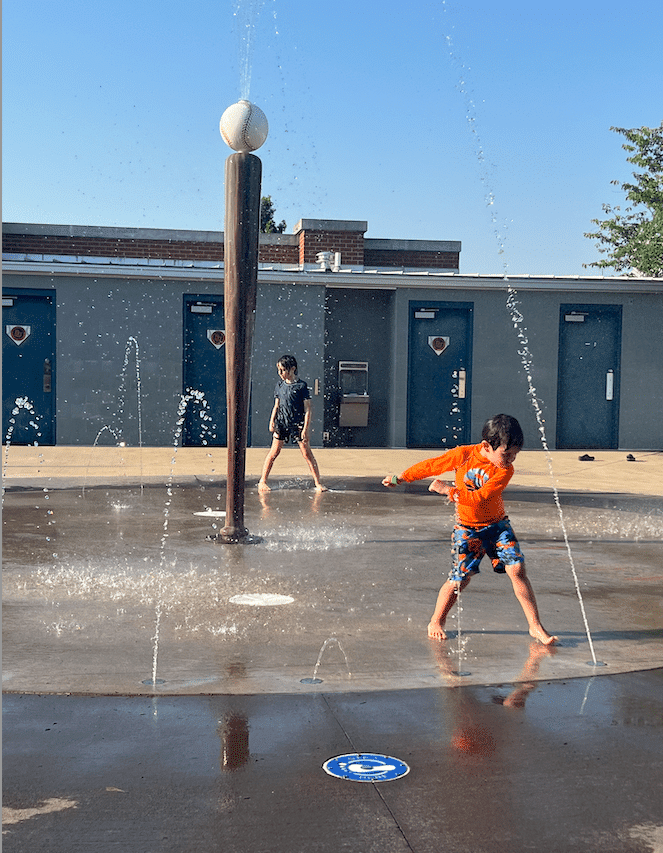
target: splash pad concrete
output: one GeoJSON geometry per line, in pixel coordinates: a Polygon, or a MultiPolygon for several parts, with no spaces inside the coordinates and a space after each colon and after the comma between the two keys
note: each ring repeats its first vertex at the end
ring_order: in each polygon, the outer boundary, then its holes
{"type": "MultiPolygon", "coordinates": [[[[461,598],[460,633],[456,614],[449,621],[447,643],[429,642],[425,630],[438,587],[448,572],[451,509],[421,486],[390,494],[371,479],[352,478],[330,471],[332,491],[317,495],[297,476],[276,477],[274,491],[261,497],[249,481],[245,507],[251,530],[264,540],[256,545],[222,545],[208,540],[224,523],[212,513],[224,506],[224,484],[210,473],[197,478],[197,484],[123,488],[54,488],[55,482],[37,489],[10,489],[5,497],[4,684],[5,691],[122,694],[266,693],[406,689],[445,684],[496,684],[520,679],[549,680],[650,669],[661,665],[660,605],[663,582],[663,499],[653,496],[565,491],[562,496],[565,523],[597,659],[606,666],[590,668],[591,656],[556,507],[549,489],[512,486],[505,495],[510,516],[521,540],[545,626],[561,638],[553,650],[540,650],[531,642],[507,577],[494,575],[487,565],[461,598]],[[301,683],[312,675],[321,649],[333,637],[318,666],[319,686],[301,683]],[[156,650],[156,682],[151,681],[156,650]]],[[[386,471],[390,451],[381,451],[386,471]]]]}
{"type": "Polygon", "coordinates": [[[95,458],[54,448],[14,448],[6,471],[5,548],[4,845],[19,853],[125,849],[290,853],[295,850],[401,853],[442,849],[462,853],[523,853],[533,849],[571,853],[659,851],[663,836],[659,790],[661,759],[661,497],[629,494],[630,485],[661,482],[661,455],[648,455],[638,470],[612,455],[592,471],[565,455],[555,467],[565,478],[562,502],[601,669],[587,667],[588,649],[541,455],[523,452],[519,477],[505,497],[523,543],[545,623],[563,642],[553,653],[530,641],[507,579],[486,571],[465,592],[461,622],[465,676],[459,677],[454,623],[448,643],[430,643],[424,633],[438,585],[448,566],[448,511],[424,491],[385,493],[376,485],[383,474],[415,455],[410,451],[318,452],[330,493],[309,492],[298,451],[284,455],[274,491],[261,501],[253,488],[264,452],[249,448],[248,520],[266,536],[260,545],[221,545],[205,540],[224,519],[192,513],[218,508],[217,453],[179,451],[164,557],[160,551],[172,451],[147,452],[141,464],[142,491],[119,449],[101,450],[95,458]],[[396,756],[412,769],[397,781],[362,785],[329,777],[322,765],[331,757],[359,751],[396,756]],[[156,684],[149,686],[158,588],[163,603],[156,684]],[[239,595],[293,598],[277,606],[248,606],[230,600],[239,595]],[[600,484],[601,472],[613,491],[587,492],[583,478],[600,484]],[[302,685],[320,658],[317,684],[302,685]],[[346,473],[364,471],[363,481],[346,473]]]}

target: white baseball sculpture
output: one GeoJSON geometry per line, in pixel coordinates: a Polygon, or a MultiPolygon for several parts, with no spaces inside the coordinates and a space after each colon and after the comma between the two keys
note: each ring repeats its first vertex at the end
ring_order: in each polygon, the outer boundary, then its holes
{"type": "Polygon", "coordinates": [[[268,120],[261,109],[247,100],[241,100],[227,108],[220,119],[220,133],[227,145],[235,151],[244,153],[256,150],[265,142],[268,134],[268,120]]]}

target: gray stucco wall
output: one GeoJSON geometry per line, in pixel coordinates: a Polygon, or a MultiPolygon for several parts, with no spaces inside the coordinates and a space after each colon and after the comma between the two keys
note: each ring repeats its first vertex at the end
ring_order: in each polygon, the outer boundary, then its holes
{"type": "MultiPolygon", "coordinates": [[[[518,351],[523,346],[506,305],[506,292],[492,292],[475,299],[472,429],[473,440],[479,441],[484,422],[493,415],[500,412],[511,414],[519,420],[525,435],[526,447],[541,447],[536,414],[530,402],[528,375],[518,351]]],[[[538,305],[518,295],[522,305],[518,306],[525,318],[521,328],[533,357],[529,375],[544,419],[549,447],[553,446],[555,421],[554,412],[554,394],[556,386],[556,362],[552,354],[556,352],[558,334],[558,314],[552,306],[538,305]]]]}
{"type": "Polygon", "coordinates": [[[268,432],[269,419],[274,403],[274,389],[278,378],[276,362],[280,356],[286,353],[294,355],[298,363],[299,375],[310,386],[312,405],[311,444],[318,447],[322,442],[324,375],[324,306],[325,290],[324,286],[293,284],[260,284],[258,288],[252,367],[252,388],[251,401],[252,419],[251,442],[252,446],[270,446],[271,438],[268,432]],[[314,394],[315,379],[319,380],[319,395],[314,394]]]}
{"type": "Polygon", "coordinates": [[[327,445],[334,446],[382,447],[389,446],[389,414],[393,405],[390,395],[392,364],[390,357],[393,310],[393,291],[340,288],[329,288],[326,301],[325,354],[326,397],[325,402],[325,429],[328,434],[327,445]],[[340,361],[368,362],[368,394],[369,398],[368,425],[359,427],[339,427],[340,390],[338,369],[340,361]]]}
{"type": "MultiPolygon", "coordinates": [[[[4,286],[55,290],[57,311],[57,444],[91,445],[103,426],[115,427],[125,398],[122,428],[125,440],[135,446],[138,442],[135,349],[129,338],[134,337],[138,341],[142,412],[142,444],[160,446],[174,444],[177,414],[182,392],[183,293],[223,297],[223,282],[117,278],[89,279],[85,277],[5,275],[4,286]],[[128,365],[124,382],[122,374],[128,345],[128,365]]],[[[274,362],[286,351],[297,355],[301,376],[308,381],[313,395],[314,379],[319,379],[320,394],[312,400],[313,419],[311,435],[313,444],[322,443],[323,391],[324,287],[259,284],[252,370],[252,443],[257,446],[269,445],[268,425],[277,373],[274,362]]]]}
{"type": "MultiPolygon", "coordinates": [[[[391,287],[351,287],[365,280],[348,276],[348,286],[337,291],[352,293],[344,307],[337,301],[333,323],[326,312],[326,294],[333,296],[335,288],[327,289],[324,275],[290,276],[284,272],[278,280],[259,280],[252,374],[252,444],[266,447],[270,440],[267,430],[276,379],[275,360],[285,352],[292,352],[299,360],[300,374],[313,389],[319,379],[319,395],[313,398],[312,443],[323,444],[325,378],[340,358],[370,361],[372,412],[378,426],[364,434],[362,446],[406,446],[408,306],[413,299],[474,303],[471,418],[471,440],[477,440],[485,418],[505,410],[521,420],[529,448],[540,448],[537,420],[528,395],[527,375],[518,352],[521,345],[506,306],[506,291],[502,285],[458,276],[430,287],[411,286],[421,279],[391,277],[379,280],[391,287]]],[[[165,446],[173,444],[177,409],[182,391],[183,293],[223,297],[222,278],[161,278],[158,274],[133,277],[118,275],[96,277],[81,265],[81,272],[60,275],[4,273],[4,287],[56,290],[57,313],[57,444],[91,445],[104,425],[114,426],[121,406],[122,369],[130,337],[135,337],[139,344],[142,399],[143,445],[165,446]]],[[[531,378],[542,408],[549,448],[555,448],[560,304],[622,305],[619,448],[662,449],[661,413],[663,409],[663,282],[636,288],[610,280],[586,286],[554,280],[551,284],[525,281],[517,295],[532,359],[531,378]]],[[[123,431],[129,444],[137,444],[134,356],[131,346],[126,380],[123,431]]]]}
{"type": "Polygon", "coordinates": [[[390,444],[400,447],[406,446],[407,352],[408,326],[408,305],[411,300],[429,301],[472,302],[474,306],[471,423],[472,440],[479,440],[484,420],[498,412],[506,412],[518,418],[524,430],[527,449],[541,448],[539,426],[529,393],[527,373],[519,352],[523,344],[517,330],[524,335],[532,358],[530,376],[542,414],[549,448],[555,449],[560,305],[567,303],[584,303],[600,305],[619,305],[623,307],[622,326],[621,388],[619,426],[619,447],[634,449],[661,449],[663,438],[660,413],[663,409],[663,349],[660,331],[663,327],[663,299],[660,294],[600,292],[574,289],[565,290],[558,284],[554,290],[518,290],[516,296],[523,319],[516,330],[506,303],[506,289],[481,290],[460,288],[455,280],[453,289],[399,289],[396,293],[391,357],[393,366],[392,393],[395,405],[390,414],[390,444]]]}
{"type": "Polygon", "coordinates": [[[627,297],[622,300],[623,309],[622,320],[622,357],[620,423],[620,447],[631,448],[662,449],[663,442],[663,296],[642,294],[637,297],[627,297]]]}
{"type": "MultiPolygon", "coordinates": [[[[173,444],[178,406],[182,391],[183,293],[222,294],[223,284],[150,279],[92,278],[73,276],[44,277],[20,275],[4,275],[4,287],[50,288],[56,290],[57,376],[57,444],[91,445],[102,427],[117,425],[121,401],[122,371],[130,336],[138,340],[142,409],[142,441],[145,446],[165,446],[173,444]]],[[[138,444],[134,346],[130,344],[125,397],[124,435],[129,444],[138,444]]]]}

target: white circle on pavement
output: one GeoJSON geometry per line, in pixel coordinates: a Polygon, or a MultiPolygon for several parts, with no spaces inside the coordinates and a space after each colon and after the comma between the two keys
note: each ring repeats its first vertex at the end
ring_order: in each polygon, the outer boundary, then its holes
{"type": "Polygon", "coordinates": [[[288,604],[294,602],[294,598],[290,596],[270,593],[251,593],[247,594],[239,594],[234,596],[229,599],[230,603],[252,606],[275,606],[288,604]]]}
{"type": "Polygon", "coordinates": [[[351,781],[364,782],[390,781],[407,775],[410,769],[408,765],[396,758],[380,754],[364,753],[355,753],[335,757],[330,759],[323,764],[323,768],[328,774],[338,778],[347,779],[351,781]]]}

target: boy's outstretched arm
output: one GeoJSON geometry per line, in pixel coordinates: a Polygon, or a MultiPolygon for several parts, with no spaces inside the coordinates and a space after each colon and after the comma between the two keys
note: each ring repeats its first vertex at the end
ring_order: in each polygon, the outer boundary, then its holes
{"type": "MultiPolygon", "coordinates": [[[[449,491],[453,484],[435,478],[429,486],[429,491],[445,496],[449,497],[449,491]]],[[[394,488],[404,480],[396,475],[387,474],[381,483],[388,488],[394,488]]]]}
{"type": "MultiPolygon", "coordinates": [[[[458,454],[461,448],[456,448],[438,457],[427,459],[412,466],[405,470],[399,475],[387,475],[382,482],[384,486],[392,488],[403,482],[411,482],[432,477],[437,477],[441,474],[453,471],[458,465],[458,454]]],[[[431,491],[438,491],[438,488],[431,488],[431,491]]],[[[439,494],[449,494],[443,491],[439,494]]],[[[437,480],[433,482],[443,483],[437,480]]]]}

